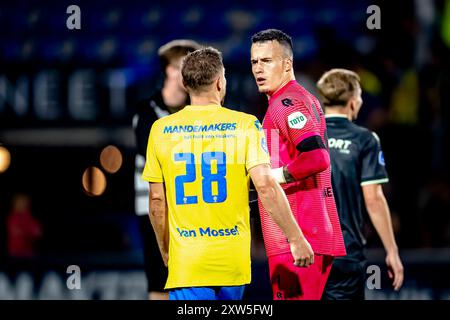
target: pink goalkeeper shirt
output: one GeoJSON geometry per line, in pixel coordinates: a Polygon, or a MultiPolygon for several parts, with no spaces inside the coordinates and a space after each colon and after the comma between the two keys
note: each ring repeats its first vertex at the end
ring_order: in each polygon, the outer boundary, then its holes
{"type": "MultiPolygon", "coordinates": [[[[320,136],[327,147],[326,124],[319,101],[296,81],[292,80],[270,97],[268,109],[263,122],[263,126],[267,139],[267,144],[271,159],[272,169],[286,165],[300,155],[296,147],[301,141],[314,135],[320,136]]],[[[346,254],[343,238],[332,189],[330,166],[326,170],[301,180],[282,185],[294,215],[307,239],[311,245],[315,254],[324,254],[334,256],[342,256],[346,254]]],[[[267,256],[271,256],[290,252],[290,248],[286,238],[281,230],[270,217],[259,200],[259,206],[263,233],[267,256]]]]}

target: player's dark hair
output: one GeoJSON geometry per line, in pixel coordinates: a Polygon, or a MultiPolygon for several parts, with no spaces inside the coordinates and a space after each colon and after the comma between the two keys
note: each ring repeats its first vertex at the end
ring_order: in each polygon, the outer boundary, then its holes
{"type": "Polygon", "coordinates": [[[251,39],[252,43],[264,42],[269,41],[276,41],[280,43],[280,45],[281,45],[287,49],[289,53],[289,56],[292,57],[293,55],[293,45],[292,38],[288,35],[282,31],[277,29],[267,29],[262,31],[261,31],[253,35],[251,39]]]}
{"type": "Polygon", "coordinates": [[[324,106],[345,106],[349,100],[354,96],[359,85],[360,78],[357,73],[350,70],[335,68],[337,69],[332,69],[323,74],[317,83],[317,87],[322,98],[324,106]]]}
{"type": "Polygon", "coordinates": [[[217,78],[223,70],[222,54],[217,50],[211,47],[207,47],[195,51],[189,54],[184,58],[181,71],[183,79],[183,83],[188,90],[201,91],[206,87],[212,84],[217,78]]]}
{"type": "Polygon", "coordinates": [[[176,60],[183,57],[192,52],[201,48],[200,44],[192,40],[183,39],[174,40],[169,42],[162,46],[158,50],[158,54],[160,61],[161,67],[164,73],[167,66],[172,63],[176,60]]]}

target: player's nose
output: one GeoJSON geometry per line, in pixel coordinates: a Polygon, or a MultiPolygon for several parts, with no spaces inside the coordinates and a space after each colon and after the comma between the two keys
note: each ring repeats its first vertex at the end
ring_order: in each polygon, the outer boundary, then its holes
{"type": "Polygon", "coordinates": [[[258,60],[258,62],[256,62],[253,66],[254,73],[259,74],[263,72],[263,69],[261,64],[258,60]]]}

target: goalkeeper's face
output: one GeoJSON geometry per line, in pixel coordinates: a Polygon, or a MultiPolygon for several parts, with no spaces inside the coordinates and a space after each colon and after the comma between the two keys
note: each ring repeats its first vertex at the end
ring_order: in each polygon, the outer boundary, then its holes
{"type": "Polygon", "coordinates": [[[252,72],[259,90],[259,92],[271,95],[289,81],[289,78],[292,64],[287,60],[291,59],[286,55],[284,48],[280,45],[278,41],[265,41],[263,42],[257,42],[252,44],[251,51],[251,58],[252,72]]]}

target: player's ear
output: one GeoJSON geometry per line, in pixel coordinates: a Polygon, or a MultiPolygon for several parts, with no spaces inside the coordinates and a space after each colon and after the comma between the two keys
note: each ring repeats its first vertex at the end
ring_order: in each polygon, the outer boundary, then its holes
{"type": "Polygon", "coordinates": [[[183,78],[182,83],[183,85],[186,91],[188,90],[186,89],[188,89],[185,81],[183,78]]]}
{"type": "Polygon", "coordinates": [[[354,100],[355,99],[351,98],[347,101],[346,107],[348,107],[353,114],[353,112],[355,107],[354,104],[354,100]]]}
{"type": "Polygon", "coordinates": [[[293,60],[290,58],[286,58],[285,61],[285,70],[286,72],[290,72],[292,70],[293,66],[293,60]]]}
{"type": "Polygon", "coordinates": [[[216,87],[219,92],[222,91],[223,87],[223,85],[221,77],[218,77],[217,81],[216,79],[216,87]]]}
{"type": "Polygon", "coordinates": [[[352,117],[352,119],[356,118],[357,104],[356,98],[352,97],[351,97],[348,102],[347,105],[349,107],[352,117]]]}

